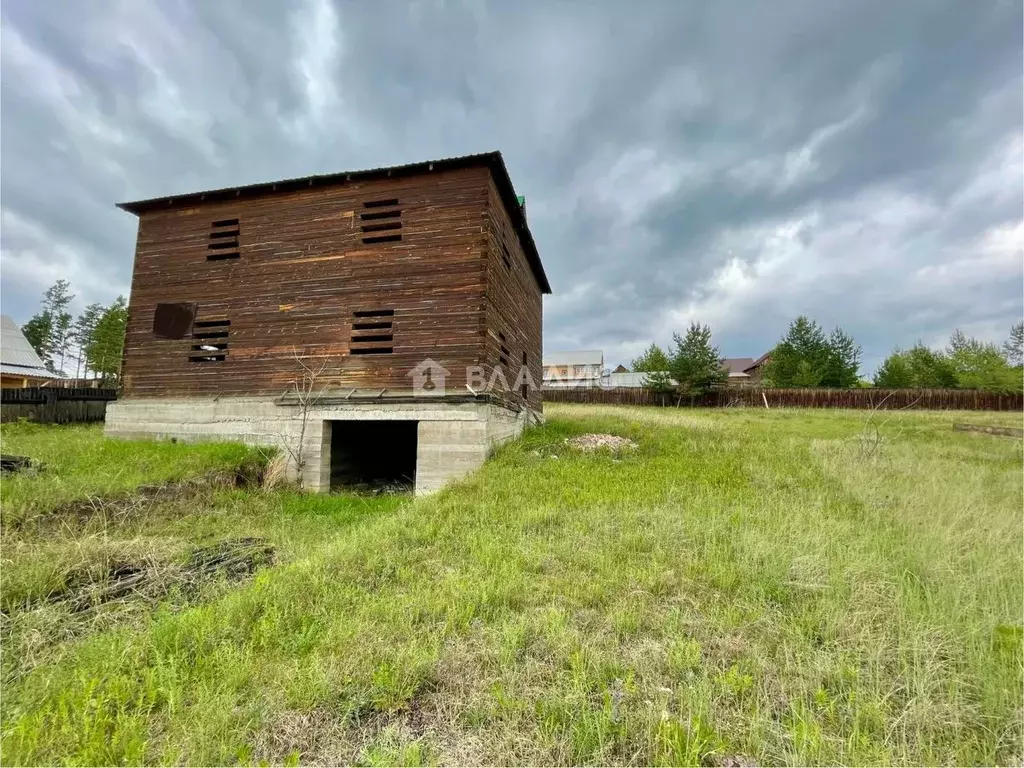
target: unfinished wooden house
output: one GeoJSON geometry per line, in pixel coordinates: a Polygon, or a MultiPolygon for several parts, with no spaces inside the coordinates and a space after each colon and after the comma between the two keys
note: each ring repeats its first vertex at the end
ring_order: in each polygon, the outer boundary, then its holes
{"type": "Polygon", "coordinates": [[[401,166],[319,176],[119,204],[139,220],[122,374],[123,397],[107,408],[106,431],[110,436],[237,440],[279,448],[307,487],[322,490],[353,482],[414,482],[417,493],[428,492],[480,465],[492,447],[516,434],[541,411],[542,295],[551,292],[525,216],[499,152],[401,166]]]}

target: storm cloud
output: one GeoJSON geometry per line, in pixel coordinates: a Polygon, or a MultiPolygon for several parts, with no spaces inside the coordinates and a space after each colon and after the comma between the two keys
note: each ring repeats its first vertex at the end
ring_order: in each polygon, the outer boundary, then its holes
{"type": "Polygon", "coordinates": [[[42,290],[60,276],[72,280],[79,306],[129,291],[136,219],[112,207],[118,201],[500,149],[519,193],[526,196],[529,222],[555,292],[545,303],[545,348],[602,348],[611,364],[627,361],[653,340],[663,344],[692,319],[710,323],[725,356],[757,356],[771,346],[797,313],[846,328],[863,345],[865,374],[895,345],[941,344],[954,328],[997,342],[1024,313],[1024,183],[1022,2],[999,2],[660,2],[615,3],[349,2],[45,2],[7,0],[0,10],[0,154],[0,262],[3,311],[23,323],[35,310],[42,290]]]}

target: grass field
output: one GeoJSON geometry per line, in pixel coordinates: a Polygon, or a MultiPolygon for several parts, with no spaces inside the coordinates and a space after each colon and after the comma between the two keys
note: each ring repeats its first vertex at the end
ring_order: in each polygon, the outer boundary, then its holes
{"type": "Polygon", "coordinates": [[[865,412],[721,410],[548,406],[548,423],[501,450],[479,473],[433,497],[304,496],[287,490],[198,484],[161,499],[137,487],[253,469],[260,455],[240,447],[107,443],[96,428],[3,427],[3,448],[48,462],[40,473],[2,483],[2,763],[7,764],[221,763],[504,764],[1021,764],[1022,626],[1024,550],[1021,440],[951,431],[954,420],[1020,426],[1020,414],[906,413],[867,421],[865,412]],[[82,608],[60,597],[132,563],[156,574],[180,575],[192,549],[238,537],[260,537],[275,546],[273,564],[248,577],[166,582],[160,590],[82,608]],[[610,432],[638,442],[633,452],[584,454],[565,446],[565,438],[585,432],[610,432]]]}

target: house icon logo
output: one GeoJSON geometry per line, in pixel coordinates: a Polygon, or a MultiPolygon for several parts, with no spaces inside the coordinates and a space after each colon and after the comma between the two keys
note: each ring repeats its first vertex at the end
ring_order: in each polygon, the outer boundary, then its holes
{"type": "Polygon", "coordinates": [[[445,378],[450,372],[438,363],[427,357],[415,367],[406,375],[412,379],[412,385],[414,396],[443,396],[445,392],[445,378]]]}

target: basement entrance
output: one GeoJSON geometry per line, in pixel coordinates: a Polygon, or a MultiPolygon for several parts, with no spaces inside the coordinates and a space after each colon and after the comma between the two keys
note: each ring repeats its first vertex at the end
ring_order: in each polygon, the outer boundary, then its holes
{"type": "Polygon", "coordinates": [[[389,420],[341,420],[331,422],[330,462],[330,486],[332,490],[341,489],[412,491],[415,485],[418,422],[389,420]]]}

